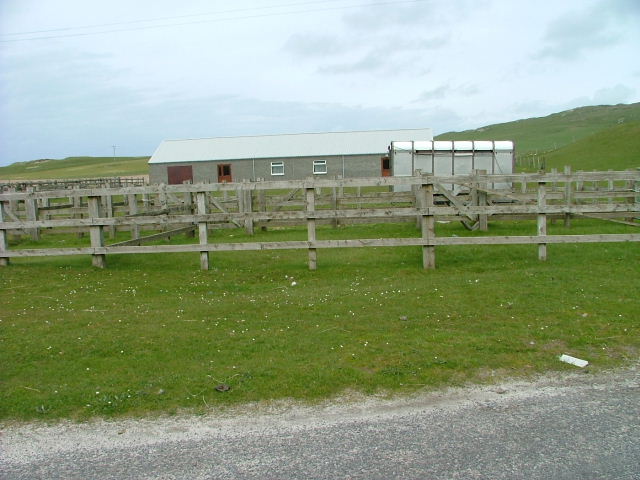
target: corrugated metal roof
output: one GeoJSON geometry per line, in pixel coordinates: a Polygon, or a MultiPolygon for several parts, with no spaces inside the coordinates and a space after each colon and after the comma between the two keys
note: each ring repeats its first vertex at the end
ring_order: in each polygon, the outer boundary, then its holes
{"type": "Polygon", "coordinates": [[[209,161],[260,158],[285,158],[289,157],[376,154],[385,152],[392,141],[432,140],[433,134],[430,128],[416,129],[316,133],[231,137],[176,140],[164,140],[148,162],[152,164],[159,163],[209,161]]]}

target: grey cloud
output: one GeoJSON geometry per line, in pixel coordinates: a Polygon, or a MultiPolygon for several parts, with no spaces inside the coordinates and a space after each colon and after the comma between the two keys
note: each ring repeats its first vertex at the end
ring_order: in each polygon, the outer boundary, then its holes
{"type": "Polygon", "coordinates": [[[378,8],[374,5],[364,7],[354,12],[344,15],[343,20],[348,27],[361,30],[378,29],[388,27],[394,27],[398,25],[413,25],[421,23],[424,24],[433,19],[437,11],[432,1],[424,1],[417,4],[409,5],[398,5],[388,9],[388,4],[383,8],[378,8]]]}
{"type": "Polygon", "coordinates": [[[384,70],[390,67],[386,61],[375,54],[371,53],[354,62],[348,63],[343,63],[318,67],[318,73],[337,74],[363,73],[384,70]]]}
{"type": "Polygon", "coordinates": [[[459,20],[473,15],[476,10],[483,8],[488,4],[488,0],[450,0],[446,2],[434,0],[418,0],[414,3],[404,3],[376,5],[376,2],[343,16],[343,21],[349,28],[364,31],[378,31],[386,29],[395,29],[399,27],[407,29],[414,29],[418,27],[431,28],[435,26],[444,27],[459,20]]]}
{"type": "Polygon", "coordinates": [[[586,105],[613,105],[633,101],[636,90],[626,85],[621,84],[617,84],[613,86],[602,88],[597,90],[590,96],[584,96],[575,98],[568,102],[562,109],[573,108],[586,105]]]}
{"type": "Polygon", "coordinates": [[[330,55],[341,54],[344,50],[345,44],[344,40],[333,36],[325,35],[312,35],[294,34],[288,39],[283,48],[287,51],[295,55],[303,57],[322,57],[330,55]]]}
{"type": "MultiPolygon", "coordinates": [[[[376,47],[370,48],[368,52],[357,60],[350,62],[343,62],[331,65],[325,65],[318,68],[318,73],[331,74],[340,74],[377,72],[381,73],[399,71],[415,63],[417,53],[424,54],[426,51],[446,45],[449,41],[449,36],[444,35],[428,38],[414,38],[388,37],[381,39],[376,47]]],[[[419,72],[413,67],[412,73],[422,75],[428,68],[421,68],[419,72]]]]}
{"type": "Polygon", "coordinates": [[[604,7],[606,7],[609,13],[617,18],[617,20],[626,21],[632,20],[633,17],[640,17],[640,3],[636,0],[616,0],[614,1],[607,1],[606,4],[600,4],[604,7]]]}
{"type": "Polygon", "coordinates": [[[444,84],[435,88],[422,92],[414,102],[426,102],[434,100],[440,100],[452,95],[460,95],[465,97],[478,94],[480,89],[475,85],[452,86],[448,84],[444,84]]]}
{"type": "Polygon", "coordinates": [[[611,1],[607,0],[593,5],[593,7],[582,12],[573,12],[559,18],[548,27],[543,40],[544,46],[533,55],[534,59],[554,58],[564,60],[572,60],[580,58],[584,54],[595,49],[602,49],[618,44],[625,33],[626,23],[631,22],[633,28],[637,28],[637,21],[640,16],[640,3],[636,0],[627,0],[611,1]]]}

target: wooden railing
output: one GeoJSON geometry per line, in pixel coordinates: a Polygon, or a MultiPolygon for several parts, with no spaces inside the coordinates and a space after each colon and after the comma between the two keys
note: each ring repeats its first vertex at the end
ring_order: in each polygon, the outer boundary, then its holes
{"type": "Polygon", "coordinates": [[[209,269],[209,252],[243,250],[308,249],[309,269],[317,268],[317,250],[327,248],[398,246],[422,246],[424,268],[435,268],[435,247],[443,245],[514,244],[538,244],[538,258],[547,259],[547,244],[595,242],[639,242],[640,234],[547,235],[548,218],[563,218],[567,227],[575,215],[605,218],[638,226],[639,206],[637,189],[640,179],[639,171],[566,173],[539,174],[487,175],[478,172],[472,175],[440,177],[417,174],[411,177],[389,177],[303,180],[217,184],[155,185],[134,187],[12,192],[0,194],[0,265],[7,265],[10,258],[61,255],[91,255],[95,266],[104,267],[106,255],[128,253],[199,252],[202,269],[209,269]],[[420,236],[401,238],[318,240],[315,227],[319,223],[363,222],[417,221],[420,236]],[[256,226],[267,227],[278,222],[307,224],[307,241],[212,243],[209,237],[210,228],[243,227],[251,234],[256,226]],[[488,218],[502,220],[528,218],[537,218],[537,230],[530,235],[508,236],[436,237],[436,219],[461,220],[469,228],[487,230],[488,218]],[[40,229],[64,230],[69,228],[89,234],[90,246],[73,248],[43,248],[31,249],[9,248],[8,235],[19,233],[38,238],[40,229]],[[141,237],[140,232],[152,228],[165,230],[161,235],[169,236],[197,229],[198,244],[162,245],[142,245],[147,237],[141,237]],[[131,231],[131,240],[110,245],[105,244],[105,229],[113,233],[117,229],[131,231]]]}

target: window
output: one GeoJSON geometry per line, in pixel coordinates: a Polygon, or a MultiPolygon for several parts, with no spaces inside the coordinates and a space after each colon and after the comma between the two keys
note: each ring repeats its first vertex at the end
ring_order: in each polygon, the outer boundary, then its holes
{"type": "Polygon", "coordinates": [[[327,173],[327,169],[326,160],[314,160],[313,163],[313,174],[325,174],[327,173]]]}
{"type": "Polygon", "coordinates": [[[279,175],[284,175],[284,163],[282,162],[271,162],[271,174],[272,176],[279,175]]]}

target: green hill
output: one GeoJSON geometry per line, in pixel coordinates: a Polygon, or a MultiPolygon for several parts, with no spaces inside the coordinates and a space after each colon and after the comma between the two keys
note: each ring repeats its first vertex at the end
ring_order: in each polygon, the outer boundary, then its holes
{"type": "Polygon", "coordinates": [[[0,167],[0,179],[7,180],[25,179],[23,180],[74,178],[87,178],[119,176],[144,175],[148,174],[147,160],[151,157],[146,156],[142,157],[96,157],[69,157],[61,160],[43,159],[26,162],[20,162],[4,167],[0,167]]]}
{"type": "Polygon", "coordinates": [[[544,155],[545,167],[548,172],[553,167],[561,171],[565,165],[570,165],[573,170],[623,170],[629,168],[640,168],[640,122],[626,123],[602,130],[579,141],[550,152],[544,155]]]}
{"type": "Polygon", "coordinates": [[[623,104],[610,106],[591,106],[577,108],[542,117],[524,119],[506,123],[491,125],[473,130],[444,133],[434,137],[438,140],[515,140],[517,155],[524,155],[534,152],[541,153],[559,149],[565,146],[579,141],[602,130],[621,124],[640,122],[640,102],[627,105],[623,104]]]}

